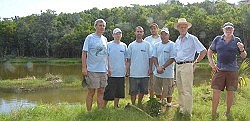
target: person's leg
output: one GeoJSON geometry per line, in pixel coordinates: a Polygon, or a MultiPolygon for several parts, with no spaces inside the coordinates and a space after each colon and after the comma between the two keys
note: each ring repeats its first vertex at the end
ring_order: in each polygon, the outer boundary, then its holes
{"type": "Polygon", "coordinates": [[[144,96],[144,94],[139,94],[138,97],[138,105],[142,105],[142,101],[144,96]]]}
{"type": "Polygon", "coordinates": [[[98,109],[102,109],[104,105],[103,97],[104,93],[104,88],[102,87],[100,88],[98,88],[97,91],[97,105],[98,109]]]}
{"type": "Polygon", "coordinates": [[[178,93],[178,97],[179,111],[181,113],[185,113],[182,111],[184,111],[183,107],[184,109],[184,95],[183,84],[182,80],[183,81],[181,76],[181,72],[183,67],[182,65],[178,65],[177,63],[176,68],[176,84],[178,93]]]}
{"type": "Polygon", "coordinates": [[[136,95],[131,95],[131,101],[132,105],[135,105],[136,97],[136,95]]]}
{"type": "Polygon", "coordinates": [[[108,83],[109,84],[105,87],[104,91],[105,89],[103,98],[104,102],[104,106],[105,108],[108,102],[109,101],[113,101],[115,98],[116,89],[116,85],[114,85],[115,81],[116,81],[115,78],[111,77],[109,77],[107,81],[108,83]]]}
{"type": "Polygon", "coordinates": [[[87,110],[89,113],[92,109],[93,97],[95,93],[95,89],[88,88],[88,91],[86,99],[86,104],[87,110]]]}
{"type": "Polygon", "coordinates": [[[212,116],[216,116],[217,109],[218,107],[219,101],[221,90],[213,89],[213,93],[212,104],[212,116]]]}
{"type": "Polygon", "coordinates": [[[166,98],[167,98],[167,103],[166,103],[169,108],[171,105],[172,100],[172,96],[174,89],[174,79],[172,78],[163,78],[162,85],[163,89],[162,93],[163,99],[166,98]]]}
{"type": "Polygon", "coordinates": [[[114,108],[118,108],[119,100],[119,98],[115,98],[114,101],[114,108]]]}
{"type": "Polygon", "coordinates": [[[227,105],[227,112],[225,113],[229,114],[230,112],[231,107],[233,103],[233,91],[227,91],[226,103],[227,105]]]}
{"type": "Polygon", "coordinates": [[[154,96],[154,80],[155,82],[153,75],[154,74],[150,75],[149,84],[149,94],[150,98],[153,98],[154,96]]]}
{"type": "Polygon", "coordinates": [[[105,109],[108,103],[108,101],[106,100],[104,100],[104,106],[103,106],[105,109]]]}
{"type": "Polygon", "coordinates": [[[114,82],[115,86],[114,89],[115,87],[115,93],[114,96],[115,94],[114,103],[114,108],[118,108],[119,106],[119,99],[121,98],[125,98],[125,78],[123,77],[119,77],[115,78],[115,84],[114,82]]]}
{"type": "Polygon", "coordinates": [[[162,79],[158,77],[155,76],[154,79],[154,91],[157,99],[158,98],[160,100],[162,100],[162,79]]]}
{"type": "Polygon", "coordinates": [[[181,76],[183,80],[182,82],[183,82],[184,98],[184,111],[190,114],[190,115],[192,114],[193,98],[192,94],[193,82],[194,77],[193,76],[193,64],[191,63],[186,63],[188,64],[183,64],[184,67],[181,72],[181,76]]]}
{"type": "Polygon", "coordinates": [[[226,82],[226,86],[227,94],[226,99],[227,109],[226,114],[229,114],[230,112],[231,107],[233,103],[233,99],[234,97],[233,93],[235,93],[232,91],[236,91],[238,87],[238,81],[239,83],[238,76],[238,72],[236,71],[234,72],[226,72],[227,79],[226,82]]]}

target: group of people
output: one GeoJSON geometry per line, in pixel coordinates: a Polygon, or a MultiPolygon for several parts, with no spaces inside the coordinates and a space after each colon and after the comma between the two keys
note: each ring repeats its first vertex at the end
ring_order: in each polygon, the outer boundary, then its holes
{"type": "Polygon", "coordinates": [[[176,77],[176,84],[178,95],[179,112],[183,114],[186,113],[192,116],[192,109],[193,101],[192,90],[194,77],[193,73],[199,62],[207,55],[209,62],[209,64],[215,72],[211,84],[213,90],[212,115],[216,115],[218,105],[219,101],[220,93],[226,86],[227,94],[227,113],[230,113],[230,109],[233,101],[233,91],[237,90],[238,84],[238,67],[236,59],[236,55],[240,55],[244,60],[247,54],[241,41],[240,38],[233,36],[234,28],[232,23],[228,22],[222,27],[224,34],[216,37],[212,42],[211,46],[207,50],[195,35],[188,33],[188,29],[193,25],[184,18],[180,18],[177,23],[174,24],[174,28],[179,31],[179,35],[175,42],[169,40],[170,32],[168,28],[164,26],[160,31],[157,23],[152,23],[150,26],[151,35],[143,39],[144,33],[144,28],[140,26],[136,27],[134,32],[136,40],[127,45],[121,41],[122,35],[122,30],[118,28],[115,28],[112,35],[114,39],[112,41],[108,42],[106,37],[103,34],[107,23],[102,19],[97,19],[94,24],[95,32],[87,36],[84,42],[82,52],[82,73],[88,86],[88,91],[86,99],[87,112],[92,110],[93,97],[97,91],[97,105],[98,109],[101,109],[107,105],[108,101],[114,101],[114,106],[115,108],[119,107],[119,98],[125,98],[125,76],[129,77],[129,94],[131,97],[131,102],[134,106],[138,100],[137,106],[141,106],[144,95],[149,94],[150,98],[155,96],[163,102],[166,98],[166,105],[171,107],[172,97],[174,89],[174,77],[176,77]],[[212,57],[213,53],[217,53],[217,63],[215,63],[212,57]],[[176,64],[176,70],[174,70],[176,64]]]}

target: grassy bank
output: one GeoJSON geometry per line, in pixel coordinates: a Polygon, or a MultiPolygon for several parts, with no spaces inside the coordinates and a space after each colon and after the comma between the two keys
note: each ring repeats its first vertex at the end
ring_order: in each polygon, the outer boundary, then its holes
{"type": "Polygon", "coordinates": [[[0,80],[0,88],[1,90],[17,92],[31,92],[42,89],[53,88],[71,87],[80,87],[81,85],[81,80],[78,79],[74,77],[70,78],[69,76],[67,79],[61,79],[63,78],[57,75],[52,75],[48,74],[47,73],[46,78],[41,78],[29,77],[17,79],[9,80],[0,80]]]}
{"type": "Polygon", "coordinates": [[[0,62],[5,62],[7,61],[11,63],[25,63],[29,62],[36,63],[52,63],[50,64],[57,63],[81,63],[81,58],[14,58],[6,59],[2,58],[1,60],[0,58],[0,62]]]}
{"type": "MultiPolygon", "coordinates": [[[[180,115],[177,111],[177,107],[165,108],[167,107],[162,107],[162,111],[158,117],[150,117],[144,113],[140,111],[133,109],[124,109],[125,105],[131,101],[127,98],[122,100],[121,99],[120,108],[116,109],[113,108],[112,103],[109,103],[107,108],[102,110],[96,110],[96,103],[94,103],[93,111],[87,114],[86,109],[84,104],[78,104],[74,105],[68,104],[62,104],[54,105],[44,104],[36,106],[32,108],[27,108],[19,109],[18,111],[14,111],[9,114],[0,114],[0,120],[7,121],[15,120],[20,121],[45,121],[43,120],[50,121],[73,121],[77,120],[88,121],[145,121],[156,121],[154,120],[161,121],[186,121],[188,118],[184,116],[184,117],[180,115]]],[[[219,121],[250,121],[250,105],[248,104],[250,101],[250,85],[240,88],[235,94],[235,98],[234,103],[232,107],[232,113],[230,117],[223,116],[226,110],[225,97],[225,92],[222,93],[218,110],[219,116],[216,120],[219,121]]],[[[194,101],[192,118],[190,119],[193,121],[208,121],[212,120],[211,115],[211,111],[212,91],[208,85],[204,85],[193,88],[194,101]]],[[[175,90],[173,98],[173,103],[176,104],[177,102],[177,91],[175,90]]],[[[145,97],[144,104],[150,98],[145,97]]]]}

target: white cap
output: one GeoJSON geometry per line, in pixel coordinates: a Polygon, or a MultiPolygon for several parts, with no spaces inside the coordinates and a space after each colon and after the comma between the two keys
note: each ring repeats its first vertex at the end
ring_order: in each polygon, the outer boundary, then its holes
{"type": "Polygon", "coordinates": [[[231,28],[229,27],[234,28],[234,25],[230,22],[226,22],[223,26],[223,28],[231,28]]]}
{"type": "Polygon", "coordinates": [[[120,33],[118,32],[122,33],[122,31],[118,28],[116,28],[113,30],[113,34],[120,33]]]}
{"type": "Polygon", "coordinates": [[[165,33],[169,34],[169,32],[168,28],[163,28],[162,27],[161,32],[165,32],[165,33]]]}

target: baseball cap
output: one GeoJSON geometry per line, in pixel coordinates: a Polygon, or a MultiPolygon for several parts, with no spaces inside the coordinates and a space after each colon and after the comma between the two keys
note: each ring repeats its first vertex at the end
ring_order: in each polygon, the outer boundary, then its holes
{"type": "Polygon", "coordinates": [[[119,32],[122,33],[122,31],[118,28],[116,28],[113,30],[113,34],[115,34],[119,32]]]}
{"type": "Polygon", "coordinates": [[[229,27],[234,28],[234,25],[230,22],[226,22],[223,26],[223,28],[228,28],[229,27]]]}
{"type": "Polygon", "coordinates": [[[161,32],[165,32],[165,33],[169,34],[169,32],[168,28],[163,28],[162,27],[161,32]]]}

